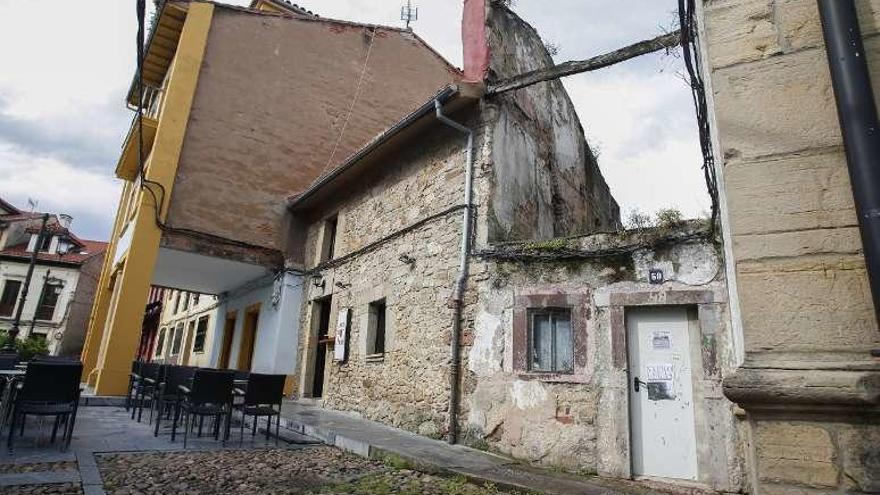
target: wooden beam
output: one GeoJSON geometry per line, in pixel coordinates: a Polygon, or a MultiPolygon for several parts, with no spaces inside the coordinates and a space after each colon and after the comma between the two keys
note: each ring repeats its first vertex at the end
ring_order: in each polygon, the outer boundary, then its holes
{"type": "Polygon", "coordinates": [[[570,61],[552,67],[529,72],[490,84],[487,90],[487,94],[497,94],[534,85],[539,83],[585,72],[597,70],[640,56],[676,46],[680,44],[680,30],[651,39],[639,42],[617,50],[582,61],[570,61]]]}

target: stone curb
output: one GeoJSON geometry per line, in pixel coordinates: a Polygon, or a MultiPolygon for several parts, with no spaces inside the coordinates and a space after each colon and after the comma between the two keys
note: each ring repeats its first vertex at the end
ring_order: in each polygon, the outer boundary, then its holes
{"type": "MultiPolygon", "coordinates": [[[[543,484],[541,489],[532,484],[522,484],[504,479],[500,476],[492,476],[454,467],[446,467],[406,453],[381,447],[359,440],[340,435],[331,429],[319,427],[282,417],[280,423],[281,427],[304,435],[319,439],[328,445],[336,447],[343,451],[367,458],[381,461],[390,457],[401,459],[412,465],[415,469],[441,476],[452,477],[460,476],[477,485],[489,483],[502,490],[534,493],[540,490],[542,494],[549,487],[543,484]]],[[[596,487],[596,491],[583,491],[586,486],[576,492],[568,490],[548,492],[549,493],[577,493],[585,495],[598,494],[618,495],[622,493],[609,488],[602,488],[596,487]]],[[[548,479],[553,476],[545,475],[548,479]]]]}

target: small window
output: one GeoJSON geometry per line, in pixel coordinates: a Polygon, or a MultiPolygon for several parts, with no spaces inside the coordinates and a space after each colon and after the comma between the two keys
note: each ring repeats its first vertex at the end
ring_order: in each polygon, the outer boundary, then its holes
{"type": "Polygon", "coordinates": [[[192,303],[193,307],[194,307],[198,306],[200,298],[200,294],[196,293],[192,295],[192,303]]]}
{"type": "Polygon", "coordinates": [[[369,304],[369,326],[368,330],[367,353],[368,356],[375,356],[384,354],[386,350],[386,335],[387,307],[385,299],[383,299],[369,304]]]}
{"type": "Polygon", "coordinates": [[[45,284],[43,289],[35,315],[35,320],[51,321],[54,316],[56,306],[63,287],[61,284],[45,284]]]}
{"type": "Polygon", "coordinates": [[[325,220],[323,227],[323,231],[322,246],[320,260],[322,262],[334,259],[335,255],[337,240],[338,220],[338,216],[333,216],[332,218],[325,220]]]}
{"type": "Polygon", "coordinates": [[[48,235],[44,235],[42,238],[42,243],[39,234],[32,234],[35,239],[35,250],[39,252],[49,252],[51,245],[52,237],[54,236],[48,235]]]}
{"type": "Polygon", "coordinates": [[[573,373],[573,345],[570,309],[542,309],[530,311],[530,317],[528,343],[528,357],[529,371],[544,373],[573,373]]]}
{"type": "Polygon", "coordinates": [[[172,356],[178,355],[180,352],[184,328],[182,323],[175,328],[173,341],[171,351],[172,356]]]}
{"type": "Polygon", "coordinates": [[[156,349],[155,353],[157,357],[162,355],[165,342],[167,328],[162,328],[159,333],[157,340],[156,349]]]}
{"type": "Polygon", "coordinates": [[[193,352],[204,352],[208,327],[209,317],[207,316],[199,318],[194,338],[193,352]]]}
{"type": "Polygon", "coordinates": [[[22,282],[15,280],[7,280],[5,283],[2,294],[2,298],[0,298],[0,316],[12,316],[15,308],[22,284],[22,282]]]}
{"type": "Polygon", "coordinates": [[[183,298],[183,305],[182,309],[183,311],[187,311],[189,307],[190,303],[190,296],[191,296],[189,292],[186,292],[183,298]]]}
{"type": "Polygon", "coordinates": [[[175,300],[173,314],[177,314],[179,312],[180,306],[180,302],[181,294],[179,291],[175,291],[175,300]]]}

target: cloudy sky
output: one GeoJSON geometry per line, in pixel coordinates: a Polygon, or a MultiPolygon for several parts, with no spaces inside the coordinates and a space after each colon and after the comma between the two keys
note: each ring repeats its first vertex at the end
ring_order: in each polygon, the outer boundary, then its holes
{"type": "MultiPolygon", "coordinates": [[[[40,210],[71,213],[76,231],[86,238],[107,239],[121,188],[113,173],[119,150],[133,115],[124,106],[124,96],[134,72],[135,34],[134,0],[90,0],[86,3],[67,0],[0,0],[0,139],[0,196],[24,208],[29,197],[39,201],[40,210]]],[[[679,75],[682,70],[679,58],[659,53],[601,71],[569,78],[564,81],[577,107],[591,145],[600,152],[600,165],[625,216],[633,207],[649,213],[665,207],[677,207],[688,216],[700,216],[709,206],[702,180],[696,130],[688,89],[679,75]]],[[[559,47],[557,61],[586,58],[658,34],[673,24],[674,0],[516,0],[514,9],[537,28],[545,39],[559,47]]],[[[461,66],[460,22],[462,2],[454,0],[414,0],[421,13],[413,28],[453,63],[461,66]]],[[[398,26],[401,0],[303,0],[298,3],[322,16],[398,26]]],[[[227,0],[243,6],[250,0],[227,0]]]]}

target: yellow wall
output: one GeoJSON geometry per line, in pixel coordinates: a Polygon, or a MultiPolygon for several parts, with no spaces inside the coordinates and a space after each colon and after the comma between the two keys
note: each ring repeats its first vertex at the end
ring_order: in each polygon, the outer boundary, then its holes
{"type": "MultiPolygon", "coordinates": [[[[132,230],[130,247],[117,266],[112,266],[114,256],[110,255],[102,273],[101,288],[96,302],[83,359],[94,378],[95,392],[100,395],[123,395],[126,390],[131,363],[137,352],[144,313],[162,232],[156,223],[154,203],[150,194],[140,194],[135,198],[136,212],[127,228],[132,230]],[[110,282],[115,271],[116,275],[114,294],[110,293],[110,282]]],[[[178,162],[203,59],[214,8],[212,4],[195,2],[190,5],[169,79],[165,102],[146,175],[147,179],[163,185],[166,191],[165,202],[161,207],[163,219],[166,212],[177,170],[178,162]]],[[[121,203],[116,224],[124,223],[128,217],[121,203]]],[[[114,249],[125,226],[117,224],[113,242],[114,249]]]]}

